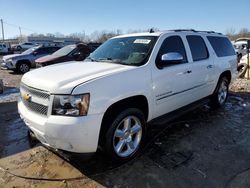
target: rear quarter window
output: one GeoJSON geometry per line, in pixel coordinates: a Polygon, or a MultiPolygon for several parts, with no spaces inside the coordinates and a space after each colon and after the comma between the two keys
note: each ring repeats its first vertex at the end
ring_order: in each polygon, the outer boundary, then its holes
{"type": "Polygon", "coordinates": [[[235,51],[231,43],[228,38],[224,37],[217,37],[211,36],[207,36],[207,38],[209,41],[217,56],[220,57],[230,56],[235,55],[235,51]]]}

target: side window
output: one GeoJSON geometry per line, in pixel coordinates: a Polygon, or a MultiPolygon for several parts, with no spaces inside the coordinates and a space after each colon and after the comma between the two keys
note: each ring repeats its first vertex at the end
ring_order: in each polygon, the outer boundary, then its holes
{"type": "Polygon", "coordinates": [[[45,48],[46,53],[51,54],[55,52],[55,50],[56,52],[58,48],[50,47],[46,47],[48,48],[45,48]]]}
{"type": "Polygon", "coordinates": [[[224,37],[217,37],[213,36],[209,36],[207,37],[217,56],[220,57],[230,56],[235,55],[235,51],[233,47],[231,42],[230,42],[228,38],[224,37]]]}
{"type": "Polygon", "coordinates": [[[193,60],[193,61],[197,61],[207,59],[209,56],[207,48],[205,43],[202,37],[201,37],[197,35],[189,35],[187,36],[186,36],[191,52],[193,60]]]}
{"type": "Polygon", "coordinates": [[[36,51],[38,55],[43,54],[47,54],[48,52],[49,51],[45,49],[47,48],[40,48],[36,50],[36,51]]]}
{"type": "Polygon", "coordinates": [[[187,58],[185,48],[181,38],[178,36],[171,36],[167,38],[166,38],[162,44],[162,45],[157,56],[156,61],[160,61],[162,55],[171,52],[176,52],[180,53],[183,57],[183,62],[187,62],[187,58]]]}

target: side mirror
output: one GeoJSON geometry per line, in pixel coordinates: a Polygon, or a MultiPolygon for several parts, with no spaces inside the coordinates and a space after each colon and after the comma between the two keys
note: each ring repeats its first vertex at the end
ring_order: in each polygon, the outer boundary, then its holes
{"type": "Polygon", "coordinates": [[[164,54],[161,56],[161,60],[163,64],[171,64],[182,63],[184,59],[182,55],[180,53],[176,52],[170,52],[166,54],[164,54]]]}

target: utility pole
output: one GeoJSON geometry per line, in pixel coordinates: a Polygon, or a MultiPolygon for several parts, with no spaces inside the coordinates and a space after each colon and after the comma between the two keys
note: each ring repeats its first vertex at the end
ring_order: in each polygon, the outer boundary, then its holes
{"type": "Polygon", "coordinates": [[[4,44],[4,30],[3,23],[3,19],[0,20],[1,21],[2,33],[2,38],[4,44]]]}
{"type": "Polygon", "coordinates": [[[22,42],[22,36],[21,27],[19,25],[20,38],[20,42],[22,42]]]}

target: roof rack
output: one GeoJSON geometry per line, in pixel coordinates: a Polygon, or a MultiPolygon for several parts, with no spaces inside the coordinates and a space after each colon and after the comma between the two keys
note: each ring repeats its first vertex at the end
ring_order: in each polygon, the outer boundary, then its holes
{"type": "Polygon", "coordinates": [[[213,31],[200,31],[192,29],[173,29],[175,30],[168,30],[170,31],[179,32],[186,31],[197,32],[201,32],[210,33],[208,34],[213,33],[222,35],[222,33],[220,33],[213,31]]]}

